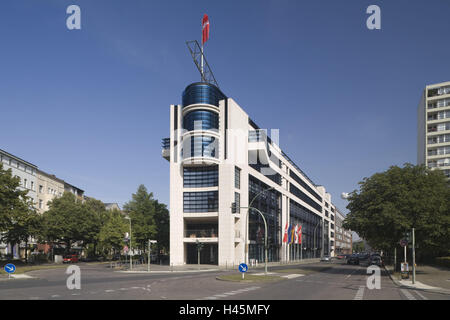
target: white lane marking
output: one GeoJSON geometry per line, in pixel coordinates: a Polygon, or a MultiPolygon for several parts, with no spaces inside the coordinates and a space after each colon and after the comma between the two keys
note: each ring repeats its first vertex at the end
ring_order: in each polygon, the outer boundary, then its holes
{"type": "Polygon", "coordinates": [[[106,290],[104,291],[109,293],[110,292],[114,292],[116,290],[106,290]]]}
{"type": "Polygon", "coordinates": [[[243,288],[236,290],[219,294],[217,294],[213,296],[207,297],[200,299],[195,299],[198,300],[203,300],[210,299],[215,300],[213,299],[223,298],[229,296],[235,295],[237,294],[246,292],[258,289],[261,287],[250,287],[248,288],[243,288]]]}
{"type": "Polygon", "coordinates": [[[360,286],[353,300],[363,300],[364,291],[365,287],[364,286],[360,286]]]}
{"type": "Polygon", "coordinates": [[[59,296],[61,295],[56,294],[51,296],[53,298],[61,297],[59,296]]]}
{"type": "Polygon", "coordinates": [[[80,296],[82,294],[77,293],[73,293],[72,296],[80,296]]]}
{"type": "Polygon", "coordinates": [[[128,290],[128,288],[120,288],[120,290],[124,291],[128,290]]]}
{"type": "Polygon", "coordinates": [[[400,289],[401,292],[405,295],[408,300],[416,300],[416,299],[411,293],[404,289],[400,289]]]}
{"type": "Polygon", "coordinates": [[[421,292],[416,291],[415,292],[418,296],[424,300],[428,300],[429,299],[420,293],[421,292]]]}
{"type": "Polygon", "coordinates": [[[303,274],[288,274],[290,275],[281,276],[288,279],[291,279],[299,277],[304,276],[303,274]]]}

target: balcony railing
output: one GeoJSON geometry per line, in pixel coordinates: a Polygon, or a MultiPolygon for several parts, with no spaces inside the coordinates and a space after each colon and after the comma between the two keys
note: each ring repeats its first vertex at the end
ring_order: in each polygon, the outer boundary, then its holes
{"type": "Polygon", "coordinates": [[[162,148],[165,149],[170,149],[170,138],[163,138],[162,141],[162,148]]]}
{"type": "Polygon", "coordinates": [[[218,233],[217,229],[192,229],[188,230],[185,230],[185,237],[190,238],[216,238],[218,237],[218,233]]]}

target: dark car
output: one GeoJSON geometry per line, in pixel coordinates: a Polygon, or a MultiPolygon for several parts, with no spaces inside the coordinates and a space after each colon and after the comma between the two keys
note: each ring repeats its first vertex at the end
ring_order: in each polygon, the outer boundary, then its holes
{"type": "Polygon", "coordinates": [[[359,265],[359,259],[358,255],[354,254],[347,257],[347,264],[350,264],[359,265]]]}
{"type": "Polygon", "coordinates": [[[383,267],[383,263],[381,257],[377,255],[373,256],[371,256],[369,260],[369,265],[376,265],[381,267],[382,265],[383,267]]]}

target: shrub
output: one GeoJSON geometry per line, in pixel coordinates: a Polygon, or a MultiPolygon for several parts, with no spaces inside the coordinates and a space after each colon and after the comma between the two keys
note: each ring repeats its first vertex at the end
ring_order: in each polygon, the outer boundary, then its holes
{"type": "Polygon", "coordinates": [[[435,263],[440,266],[450,268],[450,256],[446,257],[438,257],[435,259],[435,263]]]}

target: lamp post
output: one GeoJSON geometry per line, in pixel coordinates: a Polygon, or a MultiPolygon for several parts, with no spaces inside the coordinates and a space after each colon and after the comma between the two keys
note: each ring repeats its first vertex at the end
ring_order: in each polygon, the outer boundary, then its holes
{"type": "Polygon", "coordinates": [[[317,251],[316,244],[316,229],[318,226],[320,222],[320,219],[319,221],[314,229],[313,238],[314,236],[314,258],[316,258],[316,249],[317,251]]]}
{"type": "Polygon", "coordinates": [[[130,252],[130,270],[132,270],[132,251],[131,236],[132,238],[131,233],[132,232],[131,225],[131,218],[128,216],[126,216],[125,219],[129,220],[130,224],[130,236],[129,238],[130,242],[130,246],[129,250],[130,252]]]}
{"type": "MultiPolygon", "coordinates": [[[[247,212],[246,219],[245,241],[245,255],[244,259],[247,264],[248,256],[248,245],[247,241],[248,237],[249,217],[249,209],[251,208],[255,209],[260,213],[263,218],[265,225],[266,230],[265,231],[265,237],[266,245],[265,243],[266,251],[266,258],[267,260],[267,225],[264,217],[262,213],[257,209],[252,207],[253,202],[255,201],[258,196],[267,191],[274,189],[274,187],[270,187],[261,191],[250,201],[247,212]]],[[[267,261],[266,261],[265,271],[267,274],[267,261]]],[[[246,207],[241,207],[244,208],[246,207]]]]}
{"type": "Polygon", "coordinates": [[[257,211],[261,216],[263,219],[265,227],[265,274],[267,274],[268,255],[267,248],[267,231],[268,231],[267,227],[267,223],[265,218],[263,214],[259,209],[252,207],[239,207],[242,208],[246,208],[248,209],[247,212],[251,209],[253,209],[257,211]]]}

